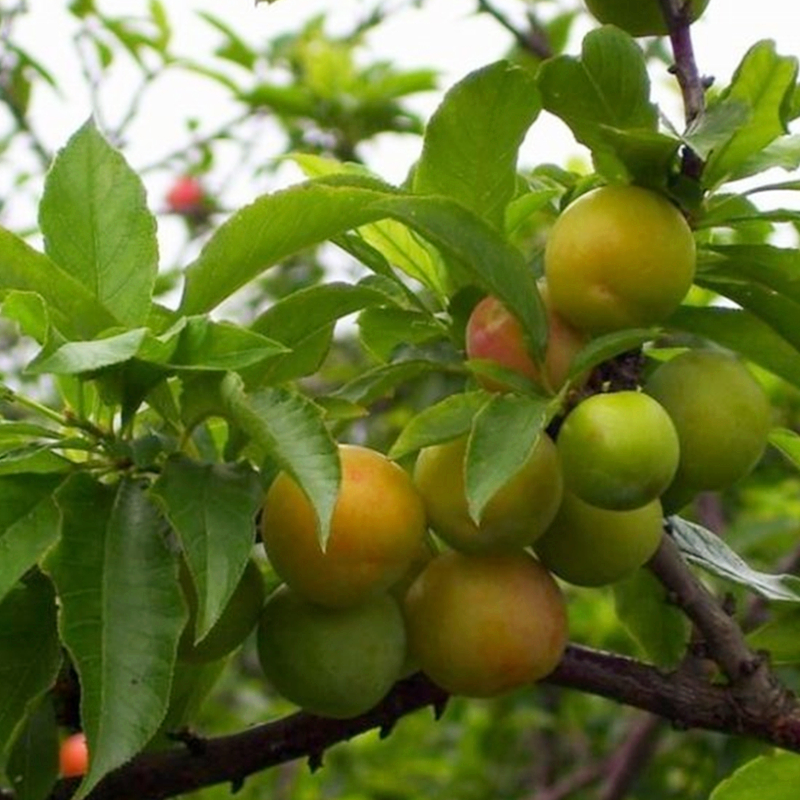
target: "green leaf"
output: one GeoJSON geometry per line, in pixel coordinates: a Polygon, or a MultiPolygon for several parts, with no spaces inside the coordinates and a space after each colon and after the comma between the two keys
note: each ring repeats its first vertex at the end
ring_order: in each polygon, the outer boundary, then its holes
{"type": "Polygon", "coordinates": [[[61,655],[56,626],[56,602],[51,583],[39,573],[35,573],[25,584],[18,584],[0,603],[0,753],[4,750],[15,729],[27,712],[28,706],[52,686],[61,664],[61,655]]]}
{"type": "Polygon", "coordinates": [[[699,308],[683,306],[667,321],[667,326],[709,339],[724,347],[740,353],[747,358],[796,386],[800,387],[800,352],[765,323],[747,311],[732,308],[712,307],[699,308]]]}
{"type": "Polygon", "coordinates": [[[416,359],[397,362],[379,367],[365,372],[344,385],[334,393],[335,397],[351,401],[358,404],[367,405],[388,394],[398,386],[433,372],[444,372],[461,371],[444,363],[416,359]]]}
{"type": "Polygon", "coordinates": [[[657,337],[660,329],[653,328],[651,329],[630,329],[614,332],[600,336],[592,340],[576,354],[571,365],[569,375],[570,379],[574,379],[596,366],[621,354],[635,349],[657,337]]]}
{"type": "Polygon", "coordinates": [[[14,788],[14,800],[47,800],[58,777],[59,763],[58,755],[59,749],[58,728],[52,696],[46,695],[39,699],[31,710],[23,725],[17,732],[11,745],[6,770],[9,781],[14,788]]]}
{"type": "Polygon", "coordinates": [[[726,580],[743,586],[759,594],[766,599],[795,603],[800,602],[800,577],[789,575],[776,575],[763,573],[753,569],[736,553],[732,550],[715,534],[696,524],[675,516],[669,518],[670,531],[683,555],[692,563],[726,580]]]}
{"type": "Polygon", "coordinates": [[[461,206],[447,198],[432,197],[397,197],[388,199],[376,205],[389,215],[407,224],[435,245],[461,273],[459,284],[475,283],[485,289],[503,302],[521,322],[526,340],[532,353],[541,357],[547,334],[546,318],[533,271],[525,261],[522,254],[489,225],[461,206]]]}
{"type": "Polygon", "coordinates": [[[47,176],[39,217],[48,256],[87,288],[101,304],[119,320],[132,328],[146,321],[158,267],[158,252],[155,220],[147,207],[143,184],[121,156],[100,134],[93,122],[89,121],[80,128],[57,157],[47,176]]]}
{"type": "Polygon", "coordinates": [[[432,340],[445,338],[447,331],[446,327],[432,315],[410,310],[398,308],[377,307],[365,310],[358,317],[359,338],[364,348],[381,361],[388,362],[397,350],[412,345],[418,345],[432,340]]]}
{"type": "Polygon", "coordinates": [[[255,536],[255,518],[262,499],[262,488],[257,474],[245,464],[199,464],[183,457],[168,462],[151,491],[180,538],[186,560],[198,597],[196,639],[201,640],[220,617],[242,575],[253,547],[255,536]]]}
{"type": "Polygon", "coordinates": [[[49,318],[48,309],[42,296],[35,292],[15,291],[9,291],[3,301],[2,306],[2,313],[4,317],[17,323],[22,333],[29,336],[41,344],[47,342],[49,329],[49,318]]]}
{"type": "MultiPolygon", "coordinates": [[[[181,325],[174,342],[174,348],[162,361],[155,352],[153,361],[174,369],[223,371],[243,369],[288,352],[288,348],[280,343],[257,332],[226,322],[214,322],[205,317],[190,317],[181,325]]],[[[149,360],[146,347],[140,354],[141,359],[149,360]]],[[[169,338],[165,335],[160,338],[167,342],[169,338]]]]}
{"type": "Polygon", "coordinates": [[[87,339],[120,323],[99,301],[92,292],[45,255],[32,248],[20,238],[5,229],[0,228],[0,296],[4,296],[9,292],[28,292],[38,294],[46,303],[53,325],[68,339],[87,339]]]}
{"type": "Polygon", "coordinates": [[[308,366],[302,356],[310,351],[311,357],[310,372],[317,367],[318,341],[327,350],[333,323],[342,318],[369,306],[386,303],[388,298],[385,293],[361,284],[355,285],[335,282],[305,288],[288,295],[275,303],[258,317],[251,325],[251,330],[261,335],[278,341],[292,352],[284,356],[279,356],[257,370],[244,371],[243,375],[248,385],[260,385],[285,381],[307,373],[308,366]]]}
{"type": "Polygon", "coordinates": [[[494,396],[482,390],[451,395],[438,403],[422,410],[415,415],[402,431],[389,452],[389,457],[395,460],[425,447],[454,439],[469,432],[476,414],[494,396]]]}
{"type": "Polygon", "coordinates": [[[648,659],[659,666],[667,668],[675,667],[685,655],[690,633],[687,617],[669,599],[663,585],[647,570],[639,569],[630,577],[616,583],[612,586],[617,616],[648,659]]]}
{"type": "Polygon", "coordinates": [[[770,664],[775,666],[800,664],[800,610],[792,606],[785,610],[778,609],[770,620],[747,635],[747,643],[754,651],[768,651],[770,664]]]}
{"type": "Polygon", "coordinates": [[[769,443],[778,450],[796,467],[800,470],[800,435],[794,431],[787,429],[778,428],[771,431],[769,437],[769,443]]]}
{"type": "Polygon", "coordinates": [[[747,763],[718,785],[711,794],[709,800],[784,800],[795,800],[797,793],[797,787],[800,782],[800,756],[794,753],[776,751],[771,754],[759,757],[747,763]]]}
{"type": "Polygon", "coordinates": [[[148,333],[147,328],[138,328],[97,340],[68,342],[60,346],[53,353],[42,352],[25,370],[30,374],[81,374],[124,362],[134,357],[139,350],[148,333]]]}
{"type": "Polygon", "coordinates": [[[479,522],[486,505],[501,487],[507,483],[525,464],[540,436],[545,435],[544,429],[548,421],[548,401],[508,394],[502,394],[493,396],[474,417],[465,457],[465,484],[470,516],[474,521],[479,522]]]}
{"type": "Polygon", "coordinates": [[[763,41],[755,44],[748,52],[737,69],[730,85],[720,95],[714,106],[732,106],[737,109],[744,104],[750,111],[749,119],[730,131],[730,135],[724,143],[718,143],[710,155],[702,175],[703,185],[707,188],[715,188],[725,181],[750,174],[751,166],[739,172],[750,159],[787,131],[789,105],[795,86],[798,67],[796,58],[777,55],[774,41],[763,41]]]}
{"type": "Polygon", "coordinates": [[[0,476],[0,601],[54,543],[58,536],[58,513],[52,495],[61,480],[61,476],[29,474],[0,476]]]}
{"type": "Polygon", "coordinates": [[[540,111],[541,105],[535,81],[529,71],[501,60],[473,72],[449,90],[428,123],[424,136],[422,153],[414,172],[413,190],[417,193],[442,195],[454,199],[498,228],[502,228],[506,208],[516,192],[516,166],[518,151],[524,137],[540,111]]]}
{"type": "Polygon", "coordinates": [[[187,270],[186,283],[179,313],[189,315],[209,311],[260,273],[293,253],[383,217],[385,213],[374,208],[374,202],[392,193],[390,186],[365,179],[360,187],[323,180],[309,181],[276,193],[261,197],[229,218],[211,237],[196,260],[187,270]]]}
{"type": "Polygon", "coordinates": [[[632,38],[613,26],[605,26],[591,32],[584,38],[580,60],[571,56],[558,56],[542,63],[538,78],[544,108],[562,119],[571,129],[576,139],[591,150],[598,170],[608,179],[616,181],[634,181],[643,185],[663,185],[667,175],[665,168],[673,158],[680,144],[678,139],[658,132],[658,114],[656,106],[650,102],[650,83],[643,53],[632,38]]]}
{"type": "Polygon", "coordinates": [[[279,389],[267,388],[249,394],[244,391],[240,379],[233,375],[228,375],[221,388],[227,415],[265,454],[271,458],[296,481],[311,502],[317,516],[320,541],[324,547],[330,532],[330,523],[339,488],[341,472],[336,444],[325,426],[323,411],[301,395],[279,389]]]}
{"type": "Polygon", "coordinates": [[[75,798],[84,798],[104,775],[136,755],[155,733],[167,710],[178,640],[189,616],[178,583],[176,559],[166,544],[166,523],[141,486],[127,479],[115,487],[98,483],[85,473],[71,477],[56,495],[62,514],[61,541],[44,562],[56,585],[60,605],[59,624],[62,639],[77,670],[81,687],[81,719],[92,756],[87,774],[75,798]]]}

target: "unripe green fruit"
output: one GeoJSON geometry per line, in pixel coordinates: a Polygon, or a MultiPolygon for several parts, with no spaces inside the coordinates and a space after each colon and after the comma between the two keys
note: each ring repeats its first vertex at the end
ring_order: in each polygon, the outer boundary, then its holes
{"type": "Polygon", "coordinates": [[[582,586],[601,586],[613,583],[631,574],[649,560],[658,547],[663,534],[661,505],[657,499],[637,509],[626,511],[612,511],[589,505],[572,493],[565,492],[561,507],[552,525],[533,547],[544,565],[556,575],[569,583],[582,586]]]}
{"type": "MultiPolygon", "coordinates": [[[[601,22],[615,25],[633,36],[664,35],[668,33],[667,25],[660,5],[659,0],[586,0],[586,6],[596,19],[601,22]]],[[[710,0],[691,0],[692,4],[690,19],[693,22],[701,16],[710,0]]]]}
{"type": "Polygon", "coordinates": [[[258,628],[257,645],[260,662],[268,679],[282,696],[309,712],[322,716],[345,719],[364,713],[381,701],[399,677],[406,656],[406,636],[402,614],[396,601],[387,594],[374,595],[358,605],[342,609],[327,608],[309,603],[286,586],[282,586],[271,595],[266,604],[258,628]]]}
{"type": "Polygon", "coordinates": [[[567,618],[564,598],[556,582],[544,567],[524,550],[501,555],[469,556],[453,551],[440,554],[432,560],[409,589],[404,606],[411,654],[430,678],[449,693],[470,697],[492,697],[541,679],[553,670],[562,656],[567,640],[567,618]]]}
{"type": "Polygon", "coordinates": [[[634,391],[623,391],[613,393],[593,395],[582,402],[569,414],[559,432],[557,443],[566,488],[591,505],[612,510],[630,510],[643,506],[660,496],[670,484],[678,467],[679,453],[678,435],[667,412],[650,396],[634,391]]]}
{"type": "Polygon", "coordinates": [[[772,416],[769,400],[760,386],[740,360],[726,353],[708,350],[694,350],[686,352],[659,366],[645,385],[645,391],[654,398],[667,410],[678,432],[681,454],[672,492],[677,493],[677,486],[697,491],[723,489],[748,474],[760,458],[766,446],[772,416]]]}
{"type": "Polygon", "coordinates": [[[663,321],[676,309],[691,286],[694,277],[696,257],[693,235],[681,212],[663,196],[653,191],[633,186],[607,186],[585,193],[565,209],[551,229],[545,251],[545,275],[553,308],[576,328],[594,334],[629,328],[646,327],[663,321]]]}
{"type": "Polygon", "coordinates": [[[247,564],[242,576],[228,603],[217,621],[201,641],[194,643],[197,615],[197,599],[193,583],[185,564],[181,562],[180,579],[189,607],[190,617],[179,642],[178,657],[181,661],[197,664],[212,662],[222,658],[238,647],[256,626],[265,600],[265,593],[263,577],[260,568],[252,559],[247,564]]]}
{"type": "Polygon", "coordinates": [[[556,446],[544,432],[539,438],[525,464],[486,504],[479,525],[469,515],[465,486],[464,467],[467,438],[463,437],[446,443],[425,448],[419,453],[414,472],[414,481],[423,500],[430,525],[437,534],[452,547],[466,553],[492,553],[530,545],[542,534],[555,515],[562,494],[562,479],[556,446]]]}

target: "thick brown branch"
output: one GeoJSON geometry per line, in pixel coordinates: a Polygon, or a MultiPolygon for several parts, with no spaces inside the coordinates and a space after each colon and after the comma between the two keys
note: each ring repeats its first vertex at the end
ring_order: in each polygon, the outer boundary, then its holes
{"type": "MultiPolygon", "coordinates": [[[[302,712],[229,736],[195,741],[193,747],[143,755],[105,778],[90,795],[90,800],[159,800],[224,781],[238,786],[250,775],[297,758],[308,758],[312,765],[320,763],[326,748],[374,728],[388,733],[400,717],[426,706],[442,709],[448,696],[420,673],[400,682],[375,710],[351,720],[340,721],[319,718],[302,712]]],[[[570,645],[557,669],[546,679],[547,683],[588,692],[662,716],[680,728],[697,728],[751,737],[800,753],[800,706],[788,703],[778,716],[770,703],[760,709],[752,703],[743,708],[729,687],[709,684],[683,671],[669,673],[626,657],[570,645]]],[[[73,794],[76,785],[59,784],[51,800],[65,800],[73,794]]]]}
{"type": "Polygon", "coordinates": [[[698,629],[710,657],[718,664],[730,683],[730,689],[741,713],[750,714],[765,718],[771,717],[780,718],[790,709],[796,714],[796,702],[773,674],[766,659],[752,652],[746,643],[744,634],[737,623],[691,571],[682,558],[675,543],[670,536],[664,536],[661,545],[649,564],[652,571],[670,592],[673,598],[698,629]]]}

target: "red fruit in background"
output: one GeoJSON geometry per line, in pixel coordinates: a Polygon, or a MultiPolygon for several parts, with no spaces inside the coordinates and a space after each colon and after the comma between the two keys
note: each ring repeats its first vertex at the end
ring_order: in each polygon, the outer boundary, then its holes
{"type": "Polygon", "coordinates": [[[59,754],[59,770],[61,777],[77,777],[82,776],[87,772],[89,756],[85,733],[79,732],[68,736],[61,744],[59,754]]]}
{"type": "Polygon", "coordinates": [[[191,216],[206,215],[208,210],[205,191],[198,179],[188,176],[184,176],[177,179],[166,195],[166,202],[169,210],[175,213],[191,216]]]}

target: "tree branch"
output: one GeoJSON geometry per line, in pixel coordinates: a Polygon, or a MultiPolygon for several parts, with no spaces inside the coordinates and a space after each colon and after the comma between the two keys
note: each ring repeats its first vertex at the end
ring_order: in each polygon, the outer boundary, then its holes
{"type": "MultiPolygon", "coordinates": [[[[386,736],[400,717],[429,705],[442,712],[448,695],[419,673],[398,683],[381,704],[366,714],[350,720],[329,720],[302,712],[232,735],[206,740],[194,737],[189,747],[141,755],[127,765],[105,777],[89,796],[89,800],[160,800],[225,781],[238,788],[249,775],[298,758],[308,758],[312,768],[320,765],[326,748],[375,728],[386,736]]],[[[754,738],[785,749],[800,752],[800,705],[794,702],[783,704],[778,714],[773,703],[742,705],[737,693],[727,686],[712,684],[686,671],[667,672],[630,658],[573,645],[568,647],[560,664],[544,683],[587,692],[659,715],[681,729],[697,728],[754,738]]],[[[51,800],[68,800],[76,790],[76,781],[61,781],[51,795],[51,800]]]]}

